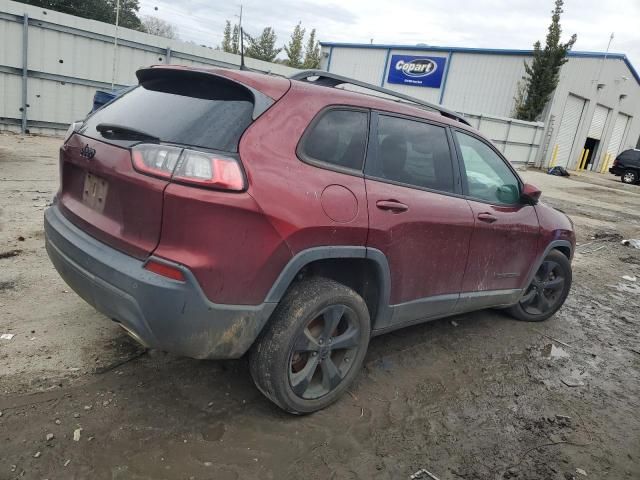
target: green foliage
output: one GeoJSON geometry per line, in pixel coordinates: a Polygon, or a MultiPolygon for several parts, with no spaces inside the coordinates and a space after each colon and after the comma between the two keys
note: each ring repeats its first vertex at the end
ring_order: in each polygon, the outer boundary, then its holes
{"type": "Polygon", "coordinates": [[[275,48],[277,37],[272,27],[265,27],[261,35],[257,37],[253,37],[245,32],[244,35],[248,45],[245,47],[245,55],[252,58],[267,61],[272,63],[283,48],[275,48]]]}
{"type": "Polygon", "coordinates": [[[319,43],[316,38],[316,30],[312,29],[308,40],[306,46],[303,67],[307,69],[316,69],[320,68],[321,52],[319,43]]]}
{"type": "Polygon", "coordinates": [[[302,26],[300,21],[295,27],[288,45],[284,46],[284,49],[287,55],[288,59],[287,65],[294,68],[301,68],[303,64],[302,60],[303,52],[303,41],[305,33],[305,29],[302,26]]]}
{"type": "Polygon", "coordinates": [[[240,53],[240,30],[238,24],[234,25],[233,30],[231,41],[231,48],[230,52],[236,54],[240,53]]]}
{"type": "Polygon", "coordinates": [[[226,20],[225,28],[223,34],[223,40],[220,48],[225,52],[232,53],[232,32],[230,20],[226,20]]]}
{"type": "Polygon", "coordinates": [[[147,33],[170,39],[178,39],[178,36],[175,25],[168,22],[157,17],[151,16],[144,16],[142,19],[142,26],[141,30],[147,33]]]}
{"type": "MultiPolygon", "coordinates": [[[[17,0],[23,3],[72,15],[108,23],[115,24],[116,18],[116,0],[17,0]]],[[[142,23],[138,16],[139,8],[139,0],[120,0],[119,25],[123,27],[138,30],[142,30],[142,23]]]]}
{"type": "Polygon", "coordinates": [[[525,60],[525,69],[526,75],[524,79],[526,86],[526,92],[524,99],[520,97],[520,104],[516,106],[516,118],[533,122],[539,118],[558,83],[560,68],[567,60],[567,55],[575,43],[577,38],[575,34],[564,44],[560,43],[561,30],[560,17],[562,12],[563,0],[556,0],[551,23],[549,27],[544,50],[538,40],[534,45],[533,61],[529,65],[525,60]]]}

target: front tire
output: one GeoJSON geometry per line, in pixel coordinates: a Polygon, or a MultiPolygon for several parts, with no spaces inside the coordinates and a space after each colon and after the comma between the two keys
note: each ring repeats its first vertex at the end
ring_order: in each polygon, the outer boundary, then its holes
{"type": "Polygon", "coordinates": [[[543,321],[555,314],[565,301],[569,293],[572,281],[572,271],[570,262],[564,254],[557,250],[552,250],[545,258],[536,273],[531,283],[527,288],[517,304],[507,309],[508,313],[517,319],[532,322],[538,322],[543,321]]]}
{"type": "Polygon", "coordinates": [[[623,172],[623,173],[621,177],[622,182],[628,184],[634,184],[638,182],[639,178],[638,172],[636,170],[628,169],[623,172]]]}
{"type": "Polygon", "coordinates": [[[366,353],[370,336],[370,321],[368,309],[363,299],[356,292],[342,284],[326,278],[311,278],[294,285],[278,305],[269,323],[250,352],[249,362],[251,375],[258,389],[268,398],[285,411],[296,414],[308,414],[325,408],[337,400],[350,385],[358,374],[366,353]]]}

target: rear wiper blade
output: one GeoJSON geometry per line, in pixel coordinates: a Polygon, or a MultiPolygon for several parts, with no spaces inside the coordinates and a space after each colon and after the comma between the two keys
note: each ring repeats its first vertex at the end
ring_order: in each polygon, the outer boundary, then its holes
{"type": "Polygon", "coordinates": [[[96,126],[96,130],[105,136],[132,139],[137,139],[149,141],[153,141],[159,144],[160,140],[158,137],[137,129],[121,125],[106,123],[101,123],[96,126]]]}

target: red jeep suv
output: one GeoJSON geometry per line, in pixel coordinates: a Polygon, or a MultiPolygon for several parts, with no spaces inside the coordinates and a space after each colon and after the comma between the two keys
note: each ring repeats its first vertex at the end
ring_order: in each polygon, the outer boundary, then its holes
{"type": "Polygon", "coordinates": [[[490,307],[506,308],[516,318],[535,322],[546,319],[562,306],[572,284],[571,260],[575,244],[572,222],[563,214],[539,202],[540,190],[524,183],[498,149],[454,112],[384,89],[323,72],[311,71],[287,78],[244,71],[163,66],[138,70],[139,85],[71,127],[60,151],[60,188],[54,203],[45,213],[46,248],[53,264],[73,290],[144,345],[195,358],[238,358],[248,353],[251,374],[259,390],[289,413],[310,413],[331,404],[347,389],[359,372],[371,336],[420,322],[490,307]],[[386,98],[362,93],[365,89],[386,93],[386,98]]]}

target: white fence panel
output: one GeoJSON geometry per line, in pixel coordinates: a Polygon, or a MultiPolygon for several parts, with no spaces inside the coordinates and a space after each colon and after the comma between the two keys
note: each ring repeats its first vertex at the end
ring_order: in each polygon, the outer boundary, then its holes
{"type": "Polygon", "coordinates": [[[508,118],[476,114],[463,114],[469,123],[481,132],[492,141],[511,163],[518,164],[533,164],[541,146],[544,127],[544,122],[529,122],[508,118]]]}

